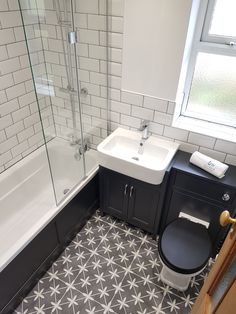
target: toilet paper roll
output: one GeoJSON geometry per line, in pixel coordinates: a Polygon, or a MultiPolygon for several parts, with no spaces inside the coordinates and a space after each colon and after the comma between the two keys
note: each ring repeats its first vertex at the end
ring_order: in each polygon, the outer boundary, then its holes
{"type": "Polygon", "coordinates": [[[208,156],[197,151],[193,153],[190,159],[190,162],[195,165],[206,171],[215,176],[219,178],[223,178],[224,177],[226,172],[229,167],[229,166],[208,156]]]}

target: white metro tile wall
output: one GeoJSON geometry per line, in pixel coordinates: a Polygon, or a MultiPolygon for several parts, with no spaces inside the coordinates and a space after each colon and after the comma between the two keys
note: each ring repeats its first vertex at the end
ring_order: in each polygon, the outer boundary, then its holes
{"type": "MultiPolygon", "coordinates": [[[[100,124],[92,123],[93,118],[106,119],[105,110],[107,91],[107,79],[106,74],[108,68],[109,79],[108,83],[109,87],[109,91],[110,122],[112,130],[119,126],[132,129],[138,129],[142,119],[146,119],[150,120],[150,130],[154,135],[169,139],[180,143],[182,150],[190,152],[199,150],[217,159],[231,163],[236,164],[236,147],[232,147],[231,143],[214,138],[175,128],[171,126],[175,104],[167,101],[128,92],[121,90],[122,55],[123,37],[123,22],[124,0],[108,0],[108,10],[106,8],[106,0],[75,0],[76,6],[76,27],[78,34],[79,73],[82,87],[88,87],[89,95],[85,98],[81,98],[83,117],[85,124],[85,129],[93,135],[93,144],[96,145],[102,138],[103,129],[100,124]],[[106,62],[107,53],[106,48],[108,45],[108,66],[106,62]],[[108,19],[105,18],[108,11],[108,19]]],[[[62,131],[68,132],[68,122],[57,112],[58,116],[56,122],[58,131],[60,129],[57,122],[65,124],[62,131]]]]}
{"type": "Polygon", "coordinates": [[[0,23],[1,27],[0,32],[0,131],[0,173],[39,147],[43,142],[43,136],[41,127],[39,121],[39,116],[35,93],[30,69],[21,17],[18,5],[18,1],[12,0],[0,0],[0,23]]]}

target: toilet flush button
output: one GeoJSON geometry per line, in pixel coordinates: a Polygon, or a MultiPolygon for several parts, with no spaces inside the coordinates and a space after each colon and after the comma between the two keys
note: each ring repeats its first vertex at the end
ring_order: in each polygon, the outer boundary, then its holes
{"type": "Polygon", "coordinates": [[[204,226],[208,229],[209,227],[209,222],[203,220],[191,215],[187,214],[183,212],[180,212],[179,214],[179,218],[185,218],[193,222],[198,223],[204,226]]]}
{"type": "Polygon", "coordinates": [[[228,193],[224,193],[222,196],[222,200],[227,202],[228,201],[230,200],[230,195],[228,193]]]}

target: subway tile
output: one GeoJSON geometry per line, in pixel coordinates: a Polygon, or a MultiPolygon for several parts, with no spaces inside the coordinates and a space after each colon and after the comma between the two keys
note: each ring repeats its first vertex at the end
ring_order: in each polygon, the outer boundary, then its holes
{"type": "Polygon", "coordinates": [[[162,112],[166,112],[167,110],[168,102],[164,100],[162,100],[155,98],[145,96],[144,99],[144,107],[147,108],[155,110],[162,112]]]}
{"type": "Polygon", "coordinates": [[[152,122],[150,122],[149,125],[149,131],[152,133],[159,135],[163,135],[164,127],[163,125],[158,123],[152,122]]]}
{"type": "Polygon", "coordinates": [[[100,41],[100,45],[103,46],[107,46],[107,45],[112,48],[122,48],[123,44],[123,35],[119,33],[106,32],[100,31],[99,35],[100,41]]]}
{"type": "Polygon", "coordinates": [[[20,12],[14,11],[8,11],[4,12],[0,12],[1,27],[4,28],[9,28],[17,26],[21,26],[22,24],[20,12]]]}
{"type": "Polygon", "coordinates": [[[114,76],[112,75],[108,75],[108,79],[110,88],[117,89],[121,89],[121,77],[114,76]]]}
{"type": "Polygon", "coordinates": [[[5,104],[3,103],[7,102],[7,99],[5,90],[3,90],[1,91],[0,89],[0,104],[5,104]]]}
{"type": "Polygon", "coordinates": [[[2,153],[0,155],[0,166],[2,166],[8,162],[12,159],[12,156],[10,151],[6,151],[8,152],[2,153]]]}
{"type": "Polygon", "coordinates": [[[87,28],[88,26],[88,17],[87,19],[88,15],[86,14],[74,13],[74,19],[75,27],[82,28],[87,28]]]}
{"type": "Polygon", "coordinates": [[[132,127],[137,129],[140,128],[141,123],[141,119],[140,118],[136,118],[128,115],[121,114],[120,119],[120,123],[127,126],[132,127]]]}
{"type": "Polygon", "coordinates": [[[29,145],[27,141],[25,141],[17,145],[11,149],[12,155],[14,157],[15,157],[23,152],[29,148],[29,145]]]}
{"type": "Polygon", "coordinates": [[[108,30],[109,32],[113,32],[122,33],[123,31],[123,19],[122,17],[110,16],[108,18],[108,30]]]}
{"type": "Polygon", "coordinates": [[[127,103],[132,104],[138,106],[142,106],[143,102],[143,96],[138,94],[122,91],[121,94],[121,101],[127,103]]]}
{"type": "Polygon", "coordinates": [[[79,60],[80,68],[84,70],[99,72],[99,61],[95,59],[87,58],[83,57],[79,57],[79,60]]]}
{"type": "Polygon", "coordinates": [[[97,97],[95,96],[91,96],[91,105],[94,106],[99,107],[101,108],[106,109],[108,105],[107,103],[107,99],[105,98],[97,97]]]}
{"type": "Polygon", "coordinates": [[[15,146],[16,146],[18,142],[16,136],[12,136],[14,137],[8,139],[2,143],[1,144],[1,154],[2,154],[8,151],[15,146]]]}
{"type": "Polygon", "coordinates": [[[101,112],[100,108],[84,104],[82,104],[82,112],[85,114],[92,116],[99,117],[101,116],[101,112]]]}
{"type": "Polygon", "coordinates": [[[91,72],[90,75],[90,82],[94,84],[98,84],[100,85],[107,86],[107,75],[100,73],[91,72]]]}
{"type": "Polygon", "coordinates": [[[199,146],[184,142],[177,140],[174,141],[180,144],[179,149],[179,150],[184,151],[190,153],[192,153],[199,150],[199,146]]]}
{"type": "Polygon", "coordinates": [[[8,56],[6,46],[0,46],[0,61],[2,61],[8,59],[8,56]]]}
{"type": "Polygon", "coordinates": [[[7,115],[3,117],[0,117],[0,130],[2,130],[9,126],[13,123],[11,115],[7,115]]]}
{"type": "Polygon", "coordinates": [[[100,129],[101,128],[106,129],[107,127],[107,123],[106,119],[96,118],[98,117],[92,117],[92,125],[96,127],[97,128],[99,128],[99,132],[101,136],[100,129]]]}
{"type": "Polygon", "coordinates": [[[119,101],[121,100],[121,91],[117,89],[109,88],[108,91],[109,99],[119,101]]]}
{"type": "Polygon", "coordinates": [[[46,62],[50,63],[54,63],[59,64],[59,56],[58,52],[50,51],[45,51],[45,58],[46,62]]]}
{"type": "Polygon", "coordinates": [[[34,145],[32,146],[28,149],[23,152],[21,153],[23,154],[21,154],[23,158],[25,157],[36,150],[37,149],[37,145],[34,145]]]}
{"type": "Polygon", "coordinates": [[[80,43],[97,44],[99,44],[99,32],[94,30],[93,30],[82,29],[78,30],[78,39],[80,43]]]}
{"type": "Polygon", "coordinates": [[[224,161],[226,157],[226,153],[224,153],[214,150],[203,147],[200,147],[199,151],[203,154],[204,154],[219,161],[224,162],[224,161]]]}
{"type": "Polygon", "coordinates": [[[14,99],[1,105],[0,106],[0,116],[4,116],[19,109],[19,104],[17,100],[18,99],[14,99]]]}
{"type": "Polygon", "coordinates": [[[107,13],[107,8],[106,4],[107,0],[99,0],[99,14],[104,15],[108,14],[107,13]]]}
{"type": "Polygon", "coordinates": [[[236,143],[231,142],[219,139],[217,139],[216,142],[214,149],[219,151],[222,152],[233,155],[236,155],[236,143]]]}
{"type": "Polygon", "coordinates": [[[17,134],[18,141],[21,143],[22,142],[30,137],[34,135],[34,129],[31,125],[31,127],[25,129],[17,134]]]}
{"type": "Polygon", "coordinates": [[[164,127],[164,131],[163,135],[167,137],[168,137],[182,141],[187,141],[189,132],[185,130],[177,128],[166,126],[164,127]]]}
{"type": "Polygon", "coordinates": [[[13,72],[20,69],[21,67],[19,60],[19,58],[13,58],[3,61],[0,62],[0,73],[1,75],[13,72]]]}
{"type": "Polygon", "coordinates": [[[102,60],[107,60],[107,49],[106,47],[91,45],[89,45],[89,56],[90,58],[94,58],[102,60]]]}
{"type": "Polygon", "coordinates": [[[82,13],[86,13],[97,14],[99,13],[98,8],[98,0],[78,0],[80,1],[76,1],[76,12],[82,13]]]}
{"type": "Polygon", "coordinates": [[[77,43],[78,51],[79,56],[86,57],[90,56],[89,55],[88,44],[77,43]]]}
{"type": "Polygon", "coordinates": [[[1,130],[0,133],[0,143],[4,142],[6,139],[6,135],[4,130],[1,130]]]}
{"type": "Polygon", "coordinates": [[[225,159],[225,163],[230,164],[236,166],[236,155],[233,155],[227,154],[225,159]]]}
{"type": "Polygon", "coordinates": [[[17,71],[13,72],[13,76],[15,84],[20,84],[18,83],[25,82],[27,80],[32,80],[32,76],[31,72],[29,68],[27,68],[17,71]]]}
{"type": "Polygon", "coordinates": [[[172,114],[174,114],[175,106],[176,104],[174,102],[170,102],[169,100],[168,105],[167,113],[172,114]]]}
{"type": "Polygon", "coordinates": [[[109,75],[117,76],[121,77],[122,73],[122,65],[119,63],[103,61],[101,59],[100,64],[100,72],[103,73],[107,73],[107,69],[109,75]]]}
{"type": "Polygon", "coordinates": [[[85,70],[79,69],[79,77],[81,82],[89,82],[90,78],[89,77],[89,71],[85,70]]]}
{"type": "Polygon", "coordinates": [[[120,102],[115,101],[111,101],[111,110],[117,112],[130,115],[131,113],[131,105],[120,102]]]}
{"type": "Polygon", "coordinates": [[[9,11],[10,10],[19,10],[19,4],[18,0],[8,0],[9,11]]]}
{"type": "Polygon", "coordinates": [[[17,134],[24,129],[24,125],[22,121],[18,121],[20,122],[15,123],[10,126],[6,128],[5,129],[6,134],[7,138],[11,138],[13,136],[17,134]]]}
{"type": "Polygon", "coordinates": [[[4,165],[6,169],[10,167],[22,159],[22,155],[20,154],[10,160],[9,162],[5,163],[5,165],[4,165]]]}
{"type": "Polygon", "coordinates": [[[36,144],[42,143],[42,141],[44,141],[43,135],[42,132],[40,132],[36,134],[29,138],[28,141],[29,145],[32,146],[36,144]]]}
{"type": "Polygon", "coordinates": [[[125,0],[108,0],[108,10],[109,8],[108,13],[109,15],[118,16],[123,16],[124,14],[124,6],[125,0]]]}
{"type": "Polygon", "coordinates": [[[81,88],[87,88],[88,90],[89,95],[100,96],[100,89],[99,85],[93,84],[82,82],[81,83],[81,88]]]}
{"type": "Polygon", "coordinates": [[[122,61],[122,50],[120,49],[114,48],[110,48],[109,46],[108,53],[108,59],[109,61],[121,63],[122,61]]]}
{"type": "Polygon", "coordinates": [[[9,9],[8,5],[8,1],[6,0],[1,0],[0,3],[0,11],[8,11],[9,9]]]}
{"type": "Polygon", "coordinates": [[[88,29],[101,30],[106,31],[107,27],[106,22],[106,16],[100,15],[90,15],[89,13],[88,18],[88,29]]]}
{"type": "Polygon", "coordinates": [[[24,83],[20,83],[20,84],[15,85],[6,89],[6,93],[8,100],[9,100],[13,99],[22,95],[26,92],[24,83]]]}
{"type": "Polygon", "coordinates": [[[6,75],[0,76],[0,89],[3,90],[4,90],[9,87],[13,85],[14,85],[13,77],[11,73],[6,75]]]}
{"type": "Polygon", "coordinates": [[[200,134],[195,133],[191,132],[190,132],[188,140],[188,142],[194,144],[208,148],[213,148],[216,140],[214,138],[200,134]]]}
{"type": "Polygon", "coordinates": [[[12,115],[13,121],[16,122],[22,120],[27,117],[30,116],[30,111],[28,106],[27,106],[13,112],[12,115]]]}
{"type": "Polygon", "coordinates": [[[32,103],[36,101],[36,96],[34,91],[31,92],[26,94],[18,98],[19,100],[20,107],[23,107],[32,103]]]}
{"type": "Polygon", "coordinates": [[[9,57],[12,58],[23,55],[27,54],[27,52],[26,45],[24,41],[20,41],[22,42],[18,42],[10,44],[7,45],[7,49],[9,57]]]}
{"type": "Polygon", "coordinates": [[[154,118],[154,122],[155,122],[166,125],[170,126],[172,121],[172,115],[171,115],[157,111],[155,111],[154,118]]]}
{"type": "Polygon", "coordinates": [[[25,68],[30,66],[29,58],[28,55],[23,55],[25,56],[21,56],[19,57],[21,68],[25,68]]]}
{"type": "Polygon", "coordinates": [[[15,42],[15,38],[13,28],[9,29],[4,29],[0,30],[0,45],[8,44],[11,43],[15,42]]]}
{"type": "Polygon", "coordinates": [[[139,118],[152,121],[153,120],[153,116],[154,112],[153,110],[145,109],[147,108],[138,107],[133,105],[132,108],[132,110],[131,115],[139,118]]]}
{"type": "Polygon", "coordinates": [[[120,123],[120,113],[115,112],[111,111],[109,116],[108,116],[112,122],[120,123]]]}
{"type": "Polygon", "coordinates": [[[20,27],[14,27],[14,33],[16,41],[23,41],[25,44],[25,37],[24,30],[22,26],[18,26],[20,27]]]}

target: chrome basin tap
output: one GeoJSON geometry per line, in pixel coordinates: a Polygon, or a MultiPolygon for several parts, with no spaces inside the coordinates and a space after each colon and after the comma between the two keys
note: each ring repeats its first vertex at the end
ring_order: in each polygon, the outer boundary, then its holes
{"type": "Polygon", "coordinates": [[[148,139],[150,135],[149,130],[149,121],[147,120],[142,120],[141,122],[140,129],[138,130],[142,131],[142,140],[146,140],[148,139]]]}

